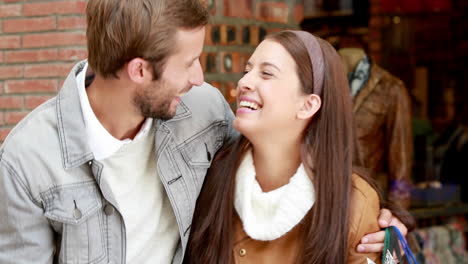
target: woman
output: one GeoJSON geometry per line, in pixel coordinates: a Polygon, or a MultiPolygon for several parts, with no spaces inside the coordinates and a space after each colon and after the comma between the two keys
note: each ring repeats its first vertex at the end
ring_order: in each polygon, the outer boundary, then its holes
{"type": "Polygon", "coordinates": [[[366,263],[367,258],[379,263],[380,254],[358,254],[355,250],[360,238],[367,233],[378,231],[379,198],[373,188],[362,178],[352,172],[353,152],[353,129],[351,103],[347,81],[339,56],[330,44],[308,33],[300,31],[283,31],[267,37],[257,48],[247,63],[244,75],[237,87],[237,109],[234,126],[242,135],[239,139],[218,153],[207,176],[197,203],[186,260],[191,263],[366,263]]]}

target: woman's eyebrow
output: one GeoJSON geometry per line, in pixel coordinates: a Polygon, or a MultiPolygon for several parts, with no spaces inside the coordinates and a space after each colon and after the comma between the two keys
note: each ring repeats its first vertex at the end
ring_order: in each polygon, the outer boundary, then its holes
{"type": "Polygon", "coordinates": [[[270,62],[263,62],[262,61],[261,66],[270,66],[275,68],[280,72],[281,72],[280,68],[274,64],[270,62]]]}

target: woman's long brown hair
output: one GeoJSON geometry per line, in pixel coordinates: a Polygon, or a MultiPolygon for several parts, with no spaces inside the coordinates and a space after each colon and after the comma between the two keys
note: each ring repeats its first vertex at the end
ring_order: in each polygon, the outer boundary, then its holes
{"type": "MultiPolygon", "coordinates": [[[[353,154],[354,149],[351,101],[348,83],[339,55],[329,43],[319,39],[325,63],[325,75],[321,97],[323,105],[310,122],[304,133],[301,152],[302,162],[312,177],[316,193],[316,202],[301,223],[303,227],[303,246],[298,262],[307,264],[318,263],[346,263],[348,243],[348,226],[353,154]]],[[[231,263],[233,259],[232,252],[234,234],[233,221],[235,215],[234,202],[235,175],[242,158],[249,147],[249,141],[242,136],[233,143],[225,146],[216,156],[206,178],[198,200],[192,224],[191,233],[185,257],[185,263],[201,263],[206,264],[231,263]]],[[[267,39],[280,43],[296,61],[298,75],[302,85],[303,92],[309,94],[314,93],[312,66],[305,46],[292,32],[284,31],[267,36],[267,39]]]]}

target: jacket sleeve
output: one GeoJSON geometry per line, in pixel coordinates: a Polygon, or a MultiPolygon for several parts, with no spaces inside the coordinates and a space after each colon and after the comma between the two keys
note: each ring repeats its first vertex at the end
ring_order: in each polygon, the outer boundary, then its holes
{"type": "Polygon", "coordinates": [[[34,263],[41,264],[52,263],[54,256],[54,241],[52,229],[43,214],[43,210],[39,202],[32,197],[25,183],[8,163],[2,159],[0,152],[0,263],[5,264],[27,264],[34,263]]]}
{"type": "Polygon", "coordinates": [[[381,263],[381,253],[359,253],[356,249],[361,239],[367,234],[376,232],[380,230],[378,223],[378,219],[380,208],[379,198],[375,190],[364,180],[355,174],[353,176],[353,184],[351,197],[350,218],[350,225],[348,243],[348,249],[347,264],[358,264],[367,263],[367,258],[368,258],[376,263],[381,263]]]}
{"type": "Polygon", "coordinates": [[[410,97],[403,83],[398,80],[391,89],[392,97],[392,103],[389,110],[387,132],[387,138],[389,145],[388,157],[389,171],[389,198],[392,200],[399,201],[408,200],[410,194],[411,174],[413,154],[412,125],[411,120],[410,97]]]}

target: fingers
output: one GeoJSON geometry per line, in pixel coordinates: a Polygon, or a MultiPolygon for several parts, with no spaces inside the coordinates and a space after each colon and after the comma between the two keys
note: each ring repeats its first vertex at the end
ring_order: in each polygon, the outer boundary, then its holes
{"type": "Polygon", "coordinates": [[[390,210],[384,208],[380,210],[379,218],[378,219],[379,227],[381,228],[385,228],[389,226],[389,224],[392,220],[392,218],[394,218],[390,210]]]}
{"type": "Polygon", "coordinates": [[[389,225],[392,226],[396,226],[404,237],[406,237],[408,231],[405,225],[397,218],[392,216],[392,218],[389,225]]]}
{"type": "Polygon", "coordinates": [[[389,226],[395,226],[399,229],[403,236],[406,236],[408,231],[407,227],[397,218],[393,216],[390,210],[384,208],[380,210],[379,218],[378,219],[379,227],[381,228],[385,228],[389,226]]]}
{"type": "Polygon", "coordinates": [[[357,248],[357,251],[361,253],[378,253],[382,252],[384,245],[383,243],[376,243],[374,244],[359,244],[357,248]]]}
{"type": "Polygon", "coordinates": [[[377,232],[368,234],[364,236],[361,240],[361,244],[369,244],[384,243],[385,233],[385,231],[379,231],[377,232]]]}
{"type": "MultiPolygon", "coordinates": [[[[382,252],[384,244],[385,235],[385,231],[380,231],[366,235],[361,239],[361,243],[357,247],[357,251],[361,253],[377,253],[382,252]]],[[[403,236],[406,236],[407,232],[406,226],[397,218],[393,216],[390,210],[384,208],[380,210],[378,221],[380,228],[385,228],[389,226],[395,226],[399,229],[403,236]]]]}

